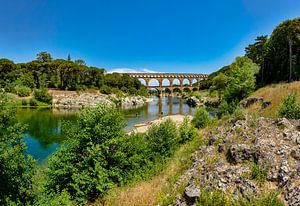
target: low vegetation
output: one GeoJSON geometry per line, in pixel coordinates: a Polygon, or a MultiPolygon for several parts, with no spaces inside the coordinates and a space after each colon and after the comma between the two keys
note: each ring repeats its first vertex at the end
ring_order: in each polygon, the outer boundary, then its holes
{"type": "Polygon", "coordinates": [[[289,94],[284,100],[279,109],[279,115],[280,117],[284,117],[290,119],[300,119],[300,106],[296,101],[296,94],[289,94]]]}

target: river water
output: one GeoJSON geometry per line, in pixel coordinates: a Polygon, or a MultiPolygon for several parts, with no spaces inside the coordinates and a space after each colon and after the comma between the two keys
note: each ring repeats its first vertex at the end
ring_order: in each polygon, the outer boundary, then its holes
{"type": "MultiPolygon", "coordinates": [[[[79,111],[61,110],[53,110],[49,108],[39,108],[35,109],[30,108],[20,109],[17,112],[17,117],[18,121],[27,124],[27,130],[25,140],[28,149],[28,153],[32,155],[40,163],[44,162],[50,154],[54,152],[64,139],[64,138],[61,134],[61,129],[63,121],[76,121],[76,113],[79,111]]],[[[193,114],[194,109],[188,106],[184,100],[178,97],[165,97],[161,98],[151,97],[154,100],[141,107],[123,110],[123,111],[127,125],[124,129],[127,131],[131,130],[135,124],[147,122],[158,118],[162,114],[165,116],[175,114],[193,114]]]]}

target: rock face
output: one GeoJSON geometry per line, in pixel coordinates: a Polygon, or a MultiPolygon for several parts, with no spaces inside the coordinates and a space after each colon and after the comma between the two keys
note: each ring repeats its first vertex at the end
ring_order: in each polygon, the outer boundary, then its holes
{"type": "Polygon", "coordinates": [[[120,98],[115,95],[107,95],[101,94],[98,92],[63,92],[59,93],[54,93],[52,94],[53,98],[53,102],[52,106],[55,108],[70,109],[80,109],[86,107],[95,107],[99,104],[102,103],[110,105],[115,105],[113,104],[126,108],[128,108],[136,106],[141,106],[145,104],[148,100],[146,97],[136,96],[135,96],[120,98]]]}
{"type": "Polygon", "coordinates": [[[270,101],[266,101],[261,97],[250,97],[246,99],[241,102],[240,105],[243,108],[247,108],[256,103],[259,103],[261,105],[261,109],[264,109],[270,105],[271,103],[270,101]]]}
{"type": "Polygon", "coordinates": [[[206,97],[202,97],[200,101],[197,97],[193,96],[191,97],[187,97],[185,98],[188,105],[194,107],[199,106],[203,106],[217,108],[220,103],[220,101],[212,98],[206,97]]]}
{"type": "Polygon", "coordinates": [[[191,167],[178,180],[174,187],[174,191],[182,185],[186,185],[184,192],[176,196],[173,205],[194,205],[202,191],[206,191],[219,190],[224,192],[228,191],[235,196],[242,196],[246,198],[254,195],[258,195],[267,189],[271,188],[279,192],[286,205],[295,206],[300,204],[300,134],[299,129],[300,121],[290,121],[283,118],[274,120],[266,118],[256,118],[249,116],[245,116],[237,120],[228,120],[221,126],[209,131],[206,131],[203,135],[207,141],[205,145],[200,147],[191,157],[192,163],[191,167]],[[254,168],[259,169],[264,176],[262,181],[256,177],[254,168]]]}

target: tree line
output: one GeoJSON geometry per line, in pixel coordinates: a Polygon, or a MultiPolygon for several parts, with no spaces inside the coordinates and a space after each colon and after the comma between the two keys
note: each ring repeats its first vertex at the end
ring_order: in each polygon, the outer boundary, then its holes
{"type": "Polygon", "coordinates": [[[87,66],[84,60],[78,60],[72,61],[70,56],[66,59],[53,59],[50,53],[44,52],[40,52],[35,60],[25,63],[15,63],[8,59],[0,58],[0,87],[5,89],[8,92],[13,92],[18,93],[20,87],[22,90],[30,88],[31,89],[38,88],[36,89],[45,88],[55,88],[65,90],[99,89],[105,93],[116,93],[120,92],[137,95],[145,95],[145,88],[138,79],[132,78],[125,74],[121,75],[116,73],[110,74],[106,74],[105,69],[101,68],[87,66]]]}
{"type": "MultiPolygon", "coordinates": [[[[256,38],[254,43],[248,45],[245,49],[245,56],[250,59],[259,66],[259,70],[256,74],[256,86],[259,87],[267,84],[274,83],[291,81],[300,80],[300,18],[296,18],[294,19],[285,21],[280,24],[275,28],[270,36],[265,35],[259,36],[256,38]]],[[[218,71],[211,74],[206,81],[201,81],[201,89],[209,89],[213,84],[213,79],[221,73],[225,74],[229,74],[231,71],[230,65],[222,68],[218,71]]]]}

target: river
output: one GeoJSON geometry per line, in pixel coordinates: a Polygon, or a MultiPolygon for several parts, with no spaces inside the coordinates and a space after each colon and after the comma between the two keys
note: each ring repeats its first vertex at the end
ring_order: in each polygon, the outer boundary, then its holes
{"type": "MultiPolygon", "coordinates": [[[[25,140],[28,152],[30,154],[40,163],[44,162],[50,154],[54,152],[64,139],[64,138],[61,134],[62,123],[65,121],[76,121],[76,113],[79,111],[61,110],[53,110],[49,108],[28,108],[24,109],[18,109],[17,116],[18,121],[27,125],[27,128],[25,140]]],[[[178,97],[166,97],[160,98],[152,97],[154,99],[142,107],[123,110],[123,111],[127,125],[124,129],[127,131],[131,130],[135,124],[148,122],[157,118],[162,114],[165,116],[175,114],[193,114],[194,109],[188,106],[184,100],[178,97]]]]}

